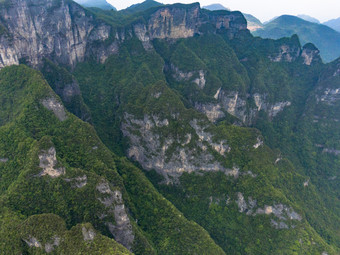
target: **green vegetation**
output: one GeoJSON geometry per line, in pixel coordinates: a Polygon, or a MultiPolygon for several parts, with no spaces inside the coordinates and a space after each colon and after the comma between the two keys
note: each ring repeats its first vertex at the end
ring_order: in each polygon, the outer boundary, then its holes
{"type": "Polygon", "coordinates": [[[310,42],[316,45],[319,50],[322,57],[325,62],[329,62],[334,60],[340,56],[340,33],[332,29],[327,26],[315,23],[309,22],[294,16],[283,15],[268,23],[264,25],[263,29],[256,30],[253,34],[260,37],[265,38],[279,39],[279,38],[292,36],[293,34],[297,34],[300,38],[302,45],[310,42]]]}
{"type": "MultiPolygon", "coordinates": [[[[125,181],[136,183],[142,182],[143,176],[139,169],[134,169],[136,179],[130,178],[126,180],[116,172],[115,156],[101,143],[92,127],[71,114],[67,114],[68,120],[60,121],[53,113],[42,106],[41,100],[47,97],[57,97],[39,73],[25,66],[14,66],[1,70],[0,75],[1,100],[4,106],[1,111],[2,116],[6,116],[0,128],[0,154],[9,158],[8,162],[0,164],[1,182],[1,201],[5,207],[1,213],[3,223],[0,234],[7,237],[2,239],[1,251],[13,246],[13,250],[27,250],[35,253],[35,248],[29,248],[20,241],[23,235],[36,235],[39,240],[44,243],[63,231],[65,225],[72,232],[65,235],[75,239],[65,242],[65,247],[61,244],[60,249],[67,253],[84,249],[102,254],[111,253],[116,249],[124,254],[124,250],[110,238],[101,238],[89,246],[83,247],[83,242],[77,239],[73,226],[88,222],[101,234],[112,237],[106,226],[107,221],[115,222],[115,215],[108,215],[104,220],[97,216],[106,211],[105,206],[98,200],[99,196],[97,185],[103,181],[110,183],[111,190],[122,190],[124,203],[131,211],[132,230],[135,237],[132,249],[137,254],[172,254],[176,251],[187,249],[189,254],[191,250],[216,250],[217,254],[223,254],[220,248],[212,241],[207,233],[195,223],[189,221],[149,185],[144,188],[148,194],[148,199],[156,199],[164,203],[152,203],[152,207],[145,211],[144,205],[139,203],[140,199],[130,199],[129,190],[140,189],[129,184],[129,188],[125,189],[125,181]],[[65,175],[55,178],[48,176],[39,176],[42,170],[39,166],[39,155],[53,146],[57,153],[57,164],[54,168],[65,168],[65,175]],[[60,216],[65,223],[54,220],[49,220],[47,216],[39,216],[47,213],[52,213],[60,216]],[[154,229],[163,229],[167,235],[163,237],[155,234],[154,229]],[[22,224],[23,232],[19,239],[15,229],[22,224]],[[82,185],[78,184],[77,178],[86,176],[86,183],[82,185]],[[164,221],[167,217],[177,219],[175,225],[164,221]],[[50,222],[48,228],[39,223],[39,219],[50,222]],[[176,244],[178,239],[190,238],[185,242],[176,244]],[[149,211],[138,219],[137,213],[149,211]],[[178,227],[183,228],[183,232],[175,233],[178,227]],[[8,117],[3,113],[14,109],[8,117]],[[14,99],[22,103],[13,105],[14,99]],[[40,225],[39,230],[32,226],[36,224],[40,225]],[[135,217],[139,220],[137,224],[133,223],[135,217]],[[29,221],[21,222],[28,217],[29,221]],[[156,225],[152,228],[151,222],[156,225]],[[159,213],[165,211],[166,215],[159,213]],[[174,235],[168,235],[174,231],[174,235]]],[[[123,168],[126,163],[120,163],[123,168]]]]}
{"type": "MultiPolygon", "coordinates": [[[[324,65],[316,55],[310,66],[304,65],[300,55],[301,45],[297,35],[276,40],[253,37],[246,31],[239,32],[232,40],[227,29],[216,31],[209,23],[200,28],[200,33],[191,38],[172,40],[153,40],[148,49],[132,34],[119,44],[119,52],[100,64],[90,58],[71,69],[45,59],[39,67],[40,72],[23,65],[3,68],[0,72],[0,226],[0,254],[8,254],[9,250],[16,254],[46,254],[48,249],[53,254],[257,254],[338,254],[340,248],[339,156],[340,60],[324,65]],[[220,114],[214,123],[206,117],[216,113],[220,114]],[[131,252],[120,244],[127,240],[134,240],[125,247],[131,247],[131,252]]],[[[151,0],[122,12],[88,9],[93,18],[112,25],[112,33],[119,32],[129,34],[137,20],[145,23],[153,12],[162,6],[151,0]]],[[[198,4],[186,5],[177,4],[168,8],[191,8],[198,4]]],[[[305,49],[316,50],[314,44],[306,44],[305,49]]],[[[207,9],[201,15],[212,14],[207,9]]]]}

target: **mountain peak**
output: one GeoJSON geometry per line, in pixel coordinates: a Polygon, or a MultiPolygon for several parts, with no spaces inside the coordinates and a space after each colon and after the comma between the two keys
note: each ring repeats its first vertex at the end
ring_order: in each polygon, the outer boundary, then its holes
{"type": "Polygon", "coordinates": [[[123,10],[122,11],[122,12],[127,14],[131,14],[139,12],[144,11],[150,8],[162,6],[163,4],[153,0],[147,0],[141,3],[135,4],[134,4],[123,10]]]}
{"type": "Polygon", "coordinates": [[[315,23],[320,24],[320,21],[317,19],[308,15],[302,14],[296,16],[304,20],[315,23]]]}
{"type": "Polygon", "coordinates": [[[264,38],[278,39],[284,37],[289,37],[293,34],[297,34],[301,40],[301,44],[303,45],[310,42],[314,44],[320,51],[320,55],[325,62],[329,62],[339,57],[340,55],[340,34],[329,27],[322,24],[319,24],[305,20],[296,16],[288,15],[282,15],[269,22],[264,25],[263,29],[258,30],[252,33],[255,35],[264,38]]]}
{"type": "Polygon", "coordinates": [[[326,22],[323,23],[323,24],[328,26],[333,29],[339,32],[340,32],[340,16],[339,18],[330,20],[326,22]]]}
{"type": "Polygon", "coordinates": [[[221,4],[217,3],[213,4],[212,4],[205,6],[201,7],[204,9],[206,9],[211,11],[220,10],[225,10],[230,11],[230,9],[226,7],[221,4]]]}
{"type": "Polygon", "coordinates": [[[117,9],[105,0],[76,0],[74,1],[81,5],[85,7],[94,7],[99,8],[105,10],[115,10],[117,9]]]}

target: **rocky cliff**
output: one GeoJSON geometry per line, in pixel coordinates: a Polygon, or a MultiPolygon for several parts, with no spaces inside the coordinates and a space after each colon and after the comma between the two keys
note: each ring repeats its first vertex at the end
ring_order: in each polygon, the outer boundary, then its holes
{"type": "MultiPolygon", "coordinates": [[[[91,45],[96,42],[103,42],[109,38],[111,28],[102,22],[98,22],[93,15],[88,14],[85,10],[76,3],[64,0],[57,1],[49,0],[45,1],[39,0],[11,0],[4,2],[0,12],[2,25],[6,28],[6,33],[2,34],[0,40],[0,67],[27,62],[34,66],[39,65],[43,58],[49,58],[61,64],[73,66],[78,62],[83,61],[85,57],[89,53],[91,45]]],[[[97,47],[96,54],[99,59],[111,53],[115,52],[116,48],[112,45],[103,50],[97,47]]]]}
{"type": "Polygon", "coordinates": [[[247,23],[243,15],[239,12],[220,11],[216,12],[209,12],[199,7],[201,6],[197,3],[189,5],[181,5],[181,4],[166,6],[158,8],[155,12],[150,15],[150,17],[145,24],[138,23],[134,27],[135,34],[142,42],[146,43],[154,39],[173,39],[193,37],[195,35],[204,33],[202,29],[203,25],[210,24],[216,31],[223,29],[227,30],[230,38],[232,38],[241,30],[247,30],[247,23]]]}
{"type": "Polygon", "coordinates": [[[2,5],[0,13],[3,31],[0,35],[0,68],[18,63],[29,63],[33,66],[38,66],[45,57],[57,63],[74,67],[76,63],[84,61],[87,57],[91,57],[101,62],[105,61],[107,57],[118,52],[119,48],[119,43],[132,36],[132,31],[144,43],[145,47],[151,47],[149,41],[156,38],[163,39],[174,39],[191,37],[202,32],[200,30],[202,25],[210,23],[217,29],[228,29],[232,38],[240,30],[246,30],[246,22],[241,13],[237,12],[206,13],[201,10],[199,4],[166,6],[156,10],[147,17],[145,22],[140,21],[133,25],[128,25],[119,33],[110,25],[99,19],[74,2],[65,0],[54,1],[50,0],[45,1],[39,0],[6,0],[2,5]]]}

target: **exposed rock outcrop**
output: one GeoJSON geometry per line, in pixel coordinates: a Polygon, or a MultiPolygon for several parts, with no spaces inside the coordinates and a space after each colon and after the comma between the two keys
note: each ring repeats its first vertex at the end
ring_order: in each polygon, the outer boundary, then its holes
{"type": "Polygon", "coordinates": [[[4,163],[8,162],[8,158],[0,158],[0,162],[3,163],[4,163]]]}
{"type": "Polygon", "coordinates": [[[196,34],[201,34],[200,27],[206,23],[210,23],[218,30],[223,29],[227,30],[230,38],[232,38],[241,30],[247,30],[247,24],[246,20],[240,12],[234,12],[224,11],[219,13],[202,11],[198,3],[184,6],[180,4],[160,7],[153,13],[145,24],[136,24],[134,27],[134,31],[136,35],[143,43],[143,45],[148,45],[148,42],[154,39],[173,39],[193,37],[196,34]]]}
{"type": "MultiPolygon", "coordinates": [[[[239,31],[248,29],[246,21],[241,12],[232,12],[226,11],[218,14],[213,12],[209,13],[201,10],[199,4],[183,5],[170,5],[159,8],[147,17],[145,22],[140,21],[119,30],[112,27],[88,12],[75,2],[64,0],[9,0],[8,4],[3,4],[0,10],[1,24],[7,32],[0,35],[0,68],[22,62],[29,63],[35,67],[40,65],[45,57],[56,63],[73,67],[78,63],[84,61],[88,56],[103,63],[110,55],[118,53],[120,43],[135,34],[143,44],[144,48],[150,49],[154,46],[149,42],[155,39],[170,39],[187,38],[201,33],[200,27],[207,23],[212,23],[216,30],[226,29],[230,38],[234,37],[239,31]]],[[[198,81],[199,86],[204,86],[201,76],[198,81]]]]}
{"type": "Polygon", "coordinates": [[[273,62],[292,62],[296,60],[300,55],[301,51],[300,47],[283,44],[279,47],[278,52],[268,57],[273,62]]]}
{"type": "Polygon", "coordinates": [[[269,103],[266,99],[266,95],[262,94],[256,93],[252,95],[242,95],[236,91],[228,92],[219,87],[214,96],[214,99],[216,99],[216,103],[205,103],[205,104],[197,102],[194,105],[197,110],[205,114],[211,122],[216,122],[216,121],[225,117],[225,112],[229,113],[240,120],[243,124],[247,125],[251,125],[258,114],[258,112],[262,110],[266,112],[271,120],[278,115],[277,114],[283,111],[287,107],[291,105],[290,101],[279,102],[275,103],[269,103]],[[252,96],[256,107],[250,107],[248,101],[252,96]]]}
{"type": "Polygon", "coordinates": [[[45,244],[45,249],[46,253],[52,253],[50,252],[54,251],[55,247],[58,247],[60,245],[61,239],[60,237],[56,236],[51,240],[52,241],[45,244]]]}
{"type": "Polygon", "coordinates": [[[41,101],[44,107],[53,112],[57,118],[61,121],[63,121],[67,119],[66,111],[65,110],[63,104],[58,101],[55,97],[48,97],[50,98],[46,98],[41,101]]]}
{"type": "Polygon", "coordinates": [[[325,148],[324,148],[322,152],[325,153],[333,154],[337,156],[340,155],[340,150],[325,148]]]}
{"type": "Polygon", "coordinates": [[[309,43],[303,46],[301,56],[305,65],[312,65],[312,64],[317,62],[321,62],[320,52],[313,44],[309,43]]]}
{"type": "Polygon", "coordinates": [[[196,109],[201,112],[204,113],[211,122],[216,122],[217,120],[222,118],[225,117],[225,114],[222,109],[223,109],[221,105],[219,104],[212,104],[214,103],[207,104],[195,103],[195,109],[196,109]]]}
{"type": "Polygon", "coordinates": [[[269,215],[273,215],[276,219],[271,219],[271,225],[278,229],[282,229],[289,228],[289,224],[293,221],[302,221],[302,216],[295,212],[293,208],[282,204],[266,205],[262,208],[257,206],[257,200],[253,199],[252,197],[248,197],[248,203],[241,192],[238,192],[236,202],[238,206],[240,213],[245,213],[250,216],[255,216],[261,214],[269,215]]]}
{"type": "Polygon", "coordinates": [[[106,47],[103,53],[101,47],[90,47],[96,42],[103,42],[108,39],[111,31],[111,27],[97,20],[76,3],[64,0],[10,0],[10,2],[0,9],[0,14],[4,26],[8,32],[0,37],[0,68],[9,65],[17,64],[21,61],[29,62],[32,66],[37,66],[41,63],[43,58],[48,58],[58,63],[66,65],[73,66],[78,62],[83,61],[90,52],[96,53],[96,57],[100,60],[103,55],[107,56],[115,52],[115,47],[106,47]]]}
{"type": "Polygon", "coordinates": [[[291,102],[287,101],[285,102],[280,102],[273,104],[275,105],[270,106],[269,110],[268,111],[269,117],[271,117],[271,118],[276,116],[279,112],[283,111],[284,108],[291,105],[291,102]]]}
{"type": "MultiPolygon", "coordinates": [[[[130,250],[132,249],[132,245],[135,237],[133,232],[131,223],[124,204],[121,191],[117,190],[112,191],[109,184],[105,181],[103,181],[97,185],[96,188],[100,195],[99,194],[98,200],[105,206],[106,210],[103,214],[99,216],[100,219],[105,221],[106,218],[111,218],[107,216],[114,214],[113,215],[115,220],[114,222],[107,220],[106,225],[116,241],[120,243],[130,250]]],[[[91,235],[88,236],[91,238],[91,235]]]]}
{"type": "Polygon", "coordinates": [[[24,239],[24,240],[29,247],[34,247],[38,248],[42,247],[41,243],[34,237],[30,236],[32,237],[27,238],[29,239],[24,239]]]}
{"type": "Polygon", "coordinates": [[[48,83],[51,87],[62,100],[66,108],[71,112],[80,118],[85,121],[90,122],[91,120],[90,112],[84,102],[79,85],[76,79],[64,68],[58,66],[47,59],[43,61],[43,65],[41,71],[48,83]]]}
{"type": "Polygon", "coordinates": [[[93,241],[96,235],[95,231],[91,228],[87,229],[84,225],[82,228],[82,232],[84,241],[93,241]]]}
{"type": "Polygon", "coordinates": [[[40,248],[44,248],[45,252],[48,253],[52,253],[50,252],[54,251],[55,247],[58,247],[60,244],[61,238],[57,236],[54,236],[50,242],[48,242],[44,245],[36,238],[32,236],[31,235],[28,239],[24,239],[24,242],[30,247],[40,248]]]}
{"type": "Polygon", "coordinates": [[[56,151],[54,147],[52,147],[47,150],[42,150],[39,154],[39,161],[40,159],[39,167],[43,169],[43,170],[39,175],[39,176],[43,176],[47,175],[53,178],[55,178],[65,174],[65,168],[63,167],[58,167],[58,162],[56,156],[56,151]]]}
{"type": "MultiPolygon", "coordinates": [[[[144,169],[149,170],[153,169],[165,177],[167,183],[175,180],[185,172],[191,173],[196,171],[222,171],[229,172],[230,170],[224,168],[215,158],[211,151],[213,150],[222,155],[229,152],[230,148],[225,141],[214,142],[211,134],[207,132],[194,119],[190,124],[193,133],[185,134],[172,133],[170,137],[162,140],[157,130],[157,125],[158,117],[154,116],[145,115],[143,119],[136,119],[132,114],[125,113],[121,129],[124,135],[129,138],[130,146],[127,152],[129,158],[133,159],[140,163],[144,169]],[[192,138],[194,133],[195,139],[192,138]]],[[[165,122],[168,124],[172,120],[169,120],[165,122]]],[[[167,125],[162,126],[166,128],[167,125]]]]}
{"type": "Polygon", "coordinates": [[[87,176],[85,175],[81,176],[80,176],[73,178],[67,178],[63,179],[67,182],[70,182],[72,187],[75,188],[81,188],[87,185],[87,176]]]}
{"type": "Polygon", "coordinates": [[[319,95],[316,96],[317,102],[321,102],[329,105],[333,105],[336,102],[340,100],[340,88],[326,88],[323,92],[323,94],[319,96],[319,95]]]}
{"type": "Polygon", "coordinates": [[[246,100],[238,93],[240,92],[233,92],[227,93],[226,91],[222,90],[221,90],[219,94],[218,98],[221,103],[221,106],[230,114],[238,118],[243,122],[246,122],[247,118],[246,111],[246,100]]]}

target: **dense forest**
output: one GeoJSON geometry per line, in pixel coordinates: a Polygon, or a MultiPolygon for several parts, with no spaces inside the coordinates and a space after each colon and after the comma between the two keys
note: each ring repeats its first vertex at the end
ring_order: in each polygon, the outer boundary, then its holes
{"type": "Polygon", "coordinates": [[[204,10],[197,4],[161,5],[151,0],[121,11],[84,8],[70,0],[5,0],[0,3],[0,202],[0,254],[276,254],[339,254],[340,248],[340,158],[340,59],[324,65],[317,47],[310,43],[302,45],[297,35],[274,40],[251,36],[246,20],[240,12],[204,10]]]}

